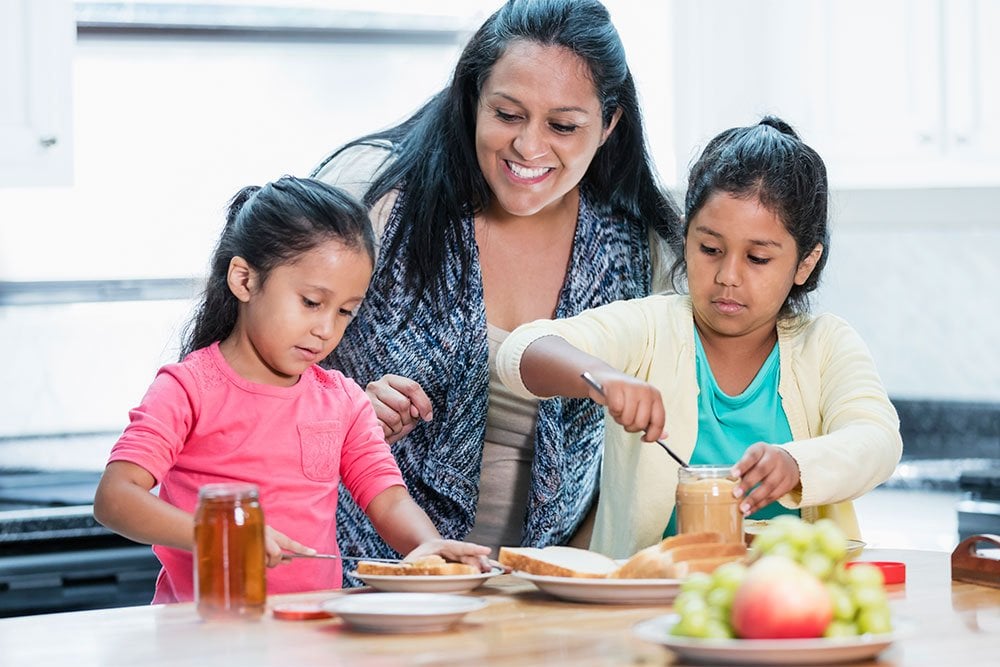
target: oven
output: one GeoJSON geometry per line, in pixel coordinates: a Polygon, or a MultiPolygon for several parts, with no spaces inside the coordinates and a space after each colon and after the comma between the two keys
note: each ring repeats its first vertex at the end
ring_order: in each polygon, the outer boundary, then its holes
{"type": "Polygon", "coordinates": [[[159,563],[149,546],[135,543],[104,528],[93,518],[92,503],[100,473],[67,471],[46,472],[2,470],[0,474],[0,617],[145,604],[152,599],[159,563]]]}

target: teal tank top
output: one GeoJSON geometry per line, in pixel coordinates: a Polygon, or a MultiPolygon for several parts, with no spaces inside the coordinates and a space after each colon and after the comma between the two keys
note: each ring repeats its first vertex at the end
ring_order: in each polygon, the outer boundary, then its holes
{"type": "MultiPolygon", "coordinates": [[[[775,345],[750,385],[738,396],[729,396],[720,389],[708,363],[699,333],[695,330],[697,380],[700,391],[698,398],[698,434],[690,464],[734,465],[749,446],[757,442],[784,443],[792,441],[792,435],[778,392],[780,373],[779,347],[775,345]]],[[[801,515],[799,511],[787,509],[776,501],[750,515],[750,519],[769,519],[781,514],[801,515]]],[[[676,534],[676,517],[673,511],[664,533],[664,537],[676,534]]]]}

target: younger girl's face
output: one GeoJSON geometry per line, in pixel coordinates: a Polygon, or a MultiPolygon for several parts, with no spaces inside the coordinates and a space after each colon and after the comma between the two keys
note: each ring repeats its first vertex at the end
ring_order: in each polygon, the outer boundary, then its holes
{"type": "Polygon", "coordinates": [[[778,215],[761,205],[756,197],[739,198],[724,192],[715,192],[689,223],[685,247],[688,282],[696,323],[703,334],[731,337],[759,334],[763,337],[773,335],[779,313],[793,285],[801,285],[807,280],[822,253],[821,244],[799,263],[795,239],[787,230],[778,215]]]}
{"type": "Polygon", "coordinates": [[[223,354],[236,371],[246,379],[261,383],[282,386],[292,386],[307,368],[325,358],[336,347],[361,303],[372,275],[372,261],[364,250],[347,247],[340,240],[327,240],[300,256],[296,261],[274,267],[262,285],[257,273],[238,257],[231,262],[229,275],[230,287],[241,302],[238,321],[233,333],[222,345],[223,354]]]}

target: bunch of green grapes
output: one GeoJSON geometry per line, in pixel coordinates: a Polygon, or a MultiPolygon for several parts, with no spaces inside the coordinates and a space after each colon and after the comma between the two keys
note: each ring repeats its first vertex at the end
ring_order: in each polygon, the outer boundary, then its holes
{"type": "Polygon", "coordinates": [[[751,544],[751,559],[756,559],[766,555],[780,555],[796,562],[823,582],[833,579],[847,557],[847,537],[833,521],[824,518],[814,523],[809,523],[791,515],[783,515],[773,519],[756,535],[751,544]]]}
{"type": "Polygon", "coordinates": [[[860,564],[847,568],[845,564],[847,553],[847,538],[841,529],[830,519],[822,519],[814,523],[808,523],[789,514],[771,520],[763,530],[757,534],[751,545],[751,558],[755,559],[765,555],[782,555],[797,562],[826,584],[834,609],[834,619],[825,632],[826,637],[840,637],[871,633],[891,632],[891,620],[882,572],[875,566],[860,564]]]}
{"type": "MultiPolygon", "coordinates": [[[[824,519],[811,524],[791,515],[774,518],[753,540],[750,551],[751,562],[766,555],[780,555],[796,562],[826,585],[834,610],[833,619],[825,632],[825,637],[844,637],[870,633],[874,634],[892,632],[891,618],[881,570],[871,565],[857,564],[849,568],[845,566],[848,548],[846,536],[834,522],[824,519]]],[[[680,592],[674,602],[674,609],[680,618],[671,632],[676,635],[703,638],[734,638],[735,634],[730,620],[732,603],[748,567],[736,562],[720,566],[712,574],[694,573],[682,583],[680,592]]]]}
{"type": "Polygon", "coordinates": [[[674,610],[680,617],[678,623],[673,627],[671,632],[676,635],[712,639],[724,639],[736,637],[730,619],[733,599],[743,580],[747,568],[743,563],[731,562],[718,567],[711,573],[693,573],[682,582],[679,593],[674,602],[674,610]]]}
{"type": "Polygon", "coordinates": [[[859,563],[847,568],[838,565],[833,577],[825,583],[834,608],[834,617],[823,635],[827,637],[846,637],[864,634],[879,634],[892,632],[891,615],[884,587],[884,579],[882,571],[873,565],[859,563]]]}

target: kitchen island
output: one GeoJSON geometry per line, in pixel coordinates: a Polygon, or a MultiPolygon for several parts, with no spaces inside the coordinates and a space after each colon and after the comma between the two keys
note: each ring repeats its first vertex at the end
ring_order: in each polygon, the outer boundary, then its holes
{"type": "MultiPolygon", "coordinates": [[[[307,621],[276,620],[269,612],[258,622],[202,622],[191,604],[134,607],[25,617],[0,620],[0,664],[5,667],[88,666],[168,667],[226,665],[292,667],[315,665],[382,667],[401,665],[669,665],[677,657],[660,645],[639,639],[633,632],[634,624],[670,613],[670,605],[632,606],[564,602],[539,591],[532,584],[509,574],[493,578],[469,594],[487,600],[487,607],[469,614],[450,631],[428,634],[371,634],[352,631],[338,618],[307,621]]],[[[902,634],[877,660],[855,664],[904,665],[996,665],[1000,651],[1000,589],[950,581],[950,553],[906,550],[866,550],[858,560],[889,560],[906,562],[906,583],[887,587],[892,611],[902,634]]],[[[342,595],[367,595],[365,591],[332,591],[271,597],[269,604],[325,600],[342,595]]]]}

